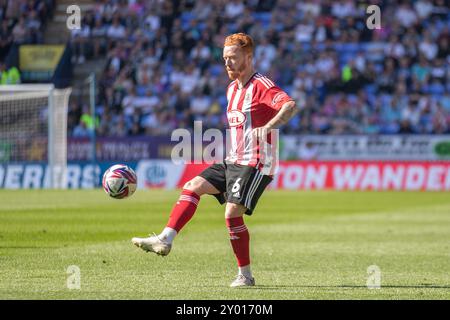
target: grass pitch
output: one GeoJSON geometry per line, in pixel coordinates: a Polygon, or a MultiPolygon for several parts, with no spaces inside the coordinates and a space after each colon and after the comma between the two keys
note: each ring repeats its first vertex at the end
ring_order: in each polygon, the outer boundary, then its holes
{"type": "Polygon", "coordinates": [[[139,191],[128,200],[109,199],[102,190],[86,191],[10,191],[0,190],[0,299],[297,299],[450,299],[450,195],[446,193],[378,192],[322,192],[268,191],[261,198],[254,215],[245,219],[251,235],[252,266],[257,285],[253,288],[233,289],[227,287],[237,272],[223,217],[224,206],[219,206],[214,197],[203,197],[196,214],[176,239],[170,255],[165,258],[144,252],[131,244],[130,239],[134,236],[144,236],[152,231],[159,233],[165,224],[173,204],[178,199],[179,191],[139,191]],[[381,272],[381,289],[367,289],[368,269],[372,264],[378,266],[381,272]],[[67,270],[72,264],[80,268],[80,289],[69,289],[66,282],[73,277],[67,270]]]}

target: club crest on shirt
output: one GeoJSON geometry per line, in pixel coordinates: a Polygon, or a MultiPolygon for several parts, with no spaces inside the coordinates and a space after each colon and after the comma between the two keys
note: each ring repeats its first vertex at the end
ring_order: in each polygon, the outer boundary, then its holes
{"type": "Polygon", "coordinates": [[[227,113],[227,116],[230,127],[234,127],[241,126],[246,120],[246,115],[242,112],[238,110],[231,110],[231,111],[227,113]]]}
{"type": "Polygon", "coordinates": [[[252,97],[252,93],[251,91],[247,91],[245,95],[244,102],[244,104],[248,104],[251,103],[252,97]]]}

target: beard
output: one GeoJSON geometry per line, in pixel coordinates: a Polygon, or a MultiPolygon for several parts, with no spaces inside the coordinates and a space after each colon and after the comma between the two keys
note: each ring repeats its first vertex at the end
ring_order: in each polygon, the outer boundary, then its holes
{"type": "Polygon", "coordinates": [[[240,77],[239,76],[240,73],[233,71],[227,71],[229,79],[234,81],[235,80],[240,77]]]}
{"type": "Polygon", "coordinates": [[[232,70],[226,69],[228,75],[231,80],[236,80],[242,74],[246,67],[245,62],[242,62],[241,65],[240,65],[232,70]]]}

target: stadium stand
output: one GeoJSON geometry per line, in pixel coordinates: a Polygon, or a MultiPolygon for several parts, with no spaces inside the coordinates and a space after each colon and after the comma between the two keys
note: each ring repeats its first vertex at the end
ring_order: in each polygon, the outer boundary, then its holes
{"type": "MultiPolygon", "coordinates": [[[[228,80],[224,72],[221,56],[223,40],[227,34],[241,31],[249,33],[256,41],[255,62],[257,70],[270,76],[277,84],[286,89],[302,108],[302,112],[283,129],[286,134],[387,134],[418,133],[427,134],[450,133],[450,66],[449,43],[450,18],[445,0],[392,1],[312,0],[298,2],[286,0],[271,1],[185,0],[170,1],[148,0],[95,0],[91,10],[83,14],[82,29],[72,32],[73,62],[76,66],[94,59],[103,58],[106,66],[99,80],[97,134],[106,136],[123,135],[165,135],[177,127],[191,127],[194,120],[202,120],[204,128],[213,127],[224,128],[225,90],[228,80]],[[366,7],[371,4],[378,4],[382,10],[381,29],[370,30],[366,25],[366,7]]],[[[83,129],[84,103],[72,103],[69,115],[69,134],[82,135],[88,131],[83,129]]],[[[14,21],[16,35],[12,41],[23,41],[20,15],[16,14],[14,21]]],[[[39,36],[29,31],[25,41],[39,42],[39,36]]],[[[34,15],[27,11],[26,18],[43,17],[38,9],[34,15]]],[[[53,1],[33,1],[45,4],[48,11],[53,1]]],[[[7,6],[21,2],[0,0],[7,6]]]]}
{"type": "Polygon", "coordinates": [[[54,7],[54,0],[0,0],[0,40],[0,62],[5,59],[11,45],[30,44],[38,44],[43,43],[43,31],[49,19],[51,18],[54,7]]]}

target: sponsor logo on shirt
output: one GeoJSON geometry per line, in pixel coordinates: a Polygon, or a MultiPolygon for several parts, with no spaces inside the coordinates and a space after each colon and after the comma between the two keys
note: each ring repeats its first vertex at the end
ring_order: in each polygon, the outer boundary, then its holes
{"type": "Polygon", "coordinates": [[[240,111],[238,110],[231,110],[231,111],[227,113],[228,120],[230,127],[235,127],[243,125],[244,122],[245,124],[246,119],[246,115],[240,111]]]}

